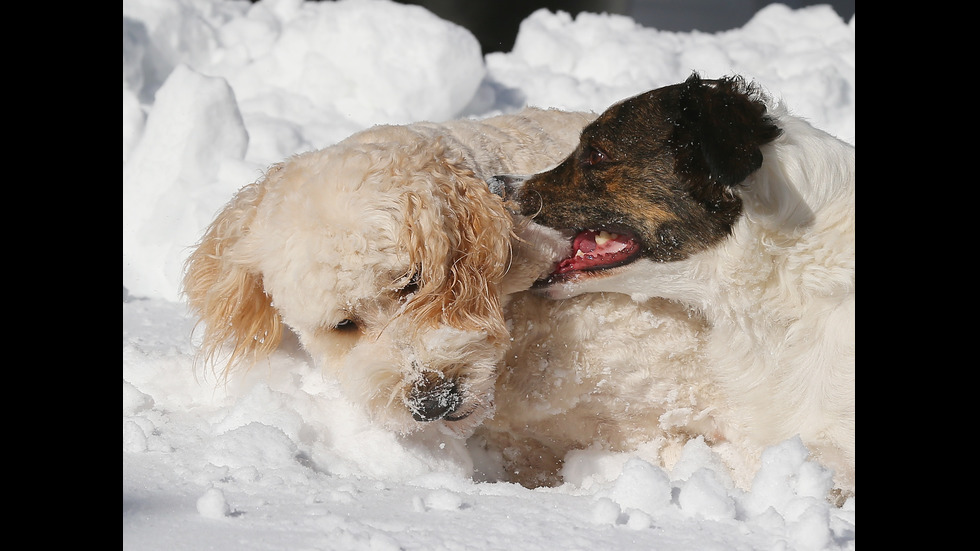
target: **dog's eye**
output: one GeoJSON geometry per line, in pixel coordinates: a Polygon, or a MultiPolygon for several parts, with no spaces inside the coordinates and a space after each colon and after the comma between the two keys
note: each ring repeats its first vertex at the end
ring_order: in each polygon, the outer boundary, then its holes
{"type": "Polygon", "coordinates": [[[589,166],[594,166],[599,164],[608,160],[608,155],[603,151],[594,147],[589,147],[584,153],[583,162],[589,166]]]}
{"type": "Polygon", "coordinates": [[[350,319],[345,319],[338,323],[334,327],[335,330],[345,332],[353,331],[357,330],[357,325],[355,321],[350,319]]]}

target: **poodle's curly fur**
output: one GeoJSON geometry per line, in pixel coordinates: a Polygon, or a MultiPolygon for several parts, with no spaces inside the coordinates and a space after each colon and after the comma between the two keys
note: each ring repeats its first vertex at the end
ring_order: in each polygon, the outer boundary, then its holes
{"type": "Polygon", "coordinates": [[[656,298],[640,302],[620,293],[592,293],[555,301],[530,291],[515,296],[505,309],[513,340],[496,383],[497,415],[485,421],[473,437],[472,444],[483,444],[493,457],[488,468],[500,470],[487,476],[519,483],[527,487],[554,486],[564,482],[566,458],[570,451],[592,449],[630,453],[668,469],[672,467],[689,439],[701,437],[710,445],[720,442],[715,419],[724,405],[716,386],[703,369],[704,355],[703,340],[707,330],[703,317],[676,303],[656,298]]]}

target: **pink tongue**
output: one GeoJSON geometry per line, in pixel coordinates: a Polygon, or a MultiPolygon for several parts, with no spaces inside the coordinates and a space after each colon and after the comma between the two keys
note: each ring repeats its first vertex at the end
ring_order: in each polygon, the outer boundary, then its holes
{"type": "Polygon", "coordinates": [[[638,249],[637,243],[628,235],[607,234],[603,235],[607,240],[600,244],[595,241],[600,232],[593,230],[587,230],[579,233],[575,238],[573,244],[575,255],[560,262],[555,273],[563,273],[619,265],[631,257],[638,249]]]}
{"type": "Polygon", "coordinates": [[[596,232],[586,231],[588,232],[583,232],[576,236],[574,247],[576,251],[580,251],[584,253],[591,253],[596,249],[597,245],[595,240],[596,232]]]}

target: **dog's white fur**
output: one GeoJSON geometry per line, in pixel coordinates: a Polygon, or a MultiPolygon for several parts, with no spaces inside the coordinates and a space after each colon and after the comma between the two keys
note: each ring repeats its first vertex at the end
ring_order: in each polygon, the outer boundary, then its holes
{"type": "Polygon", "coordinates": [[[745,209],[731,236],[715,247],[677,262],[655,262],[645,259],[603,272],[601,276],[578,279],[554,286],[548,292],[553,299],[597,292],[623,292],[642,302],[656,296],[674,300],[703,313],[711,327],[704,349],[706,374],[718,385],[732,409],[719,415],[723,435],[730,440],[765,446],[799,435],[818,460],[834,468],[836,487],[852,493],[855,480],[855,148],[793,115],[782,104],[769,110],[784,133],[763,149],[764,163],[738,190],[745,209]]]}
{"type": "Polygon", "coordinates": [[[250,365],[278,347],[285,325],[294,331],[317,365],[336,377],[350,400],[364,406],[374,419],[396,432],[408,433],[433,424],[464,438],[492,412],[495,375],[509,342],[502,309],[507,294],[524,289],[550,270],[568,246],[553,231],[515,222],[500,200],[487,191],[485,180],[498,173],[529,173],[546,169],[566,157],[576,144],[580,130],[594,115],[528,108],[520,113],[486,119],[373,127],[325,149],[297,155],[271,167],[261,180],[241,189],[214,221],[188,259],[182,290],[204,326],[202,353],[214,365],[228,369],[238,364],[250,365]],[[415,420],[420,401],[415,388],[446,389],[455,384],[463,395],[456,413],[468,415],[463,419],[415,420]]]}

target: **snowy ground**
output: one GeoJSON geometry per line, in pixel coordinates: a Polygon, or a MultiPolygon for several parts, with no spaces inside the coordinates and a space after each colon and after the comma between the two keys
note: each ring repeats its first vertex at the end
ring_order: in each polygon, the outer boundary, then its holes
{"type": "Polygon", "coordinates": [[[287,343],[264,365],[225,384],[195,364],[192,324],[177,293],[181,262],[212,217],[238,188],[257,179],[268,165],[300,151],[327,146],[369,125],[490,115],[528,105],[599,111],[621,98],[685,79],[693,69],[710,78],[737,72],[756,80],[816,125],[848,141],[855,142],[855,26],[824,6],[793,10],[781,5],[768,6],[742,28],[717,34],[663,32],[619,16],[538,11],[523,22],[513,51],[482,56],[474,36],[422,9],[382,0],[302,1],[124,0],[123,405],[123,548],[129,550],[396,549],[854,549],[854,499],[835,510],[820,498],[826,476],[795,439],[770,449],[753,487],[748,493],[726,486],[716,458],[698,441],[690,443],[681,461],[670,473],[636,458],[591,449],[570,456],[563,487],[531,490],[511,484],[474,481],[471,475],[483,459],[459,441],[428,433],[402,439],[374,427],[342,397],[336,384],[315,371],[297,343],[287,343]]]}

